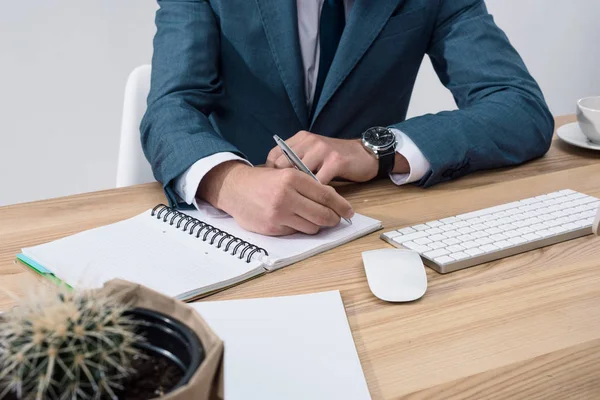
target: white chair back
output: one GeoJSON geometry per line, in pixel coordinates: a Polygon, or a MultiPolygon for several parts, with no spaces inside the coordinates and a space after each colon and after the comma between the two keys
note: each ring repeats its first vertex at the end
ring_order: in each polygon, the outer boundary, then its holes
{"type": "Polygon", "coordinates": [[[155,181],[150,165],[144,155],[141,145],[140,132],[139,127],[147,107],[147,98],[150,88],[151,65],[144,65],[135,69],[128,78],[125,91],[120,142],[116,182],[116,188],[123,187],[155,181]]]}

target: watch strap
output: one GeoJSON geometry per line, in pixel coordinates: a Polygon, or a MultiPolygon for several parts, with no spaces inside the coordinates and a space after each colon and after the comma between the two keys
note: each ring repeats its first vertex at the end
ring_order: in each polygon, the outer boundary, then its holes
{"type": "Polygon", "coordinates": [[[392,171],[394,167],[395,161],[395,152],[396,154],[395,148],[391,148],[385,153],[379,154],[379,168],[377,178],[387,178],[392,171]]]}

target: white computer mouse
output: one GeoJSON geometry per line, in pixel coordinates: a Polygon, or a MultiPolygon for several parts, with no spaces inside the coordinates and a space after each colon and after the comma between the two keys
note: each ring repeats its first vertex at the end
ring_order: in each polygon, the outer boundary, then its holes
{"type": "Polygon", "coordinates": [[[380,299],[389,302],[407,302],[416,300],[420,298],[425,294],[427,287],[427,278],[424,265],[418,253],[409,250],[393,249],[381,249],[377,250],[362,252],[362,256],[369,287],[373,294],[380,299]]]}

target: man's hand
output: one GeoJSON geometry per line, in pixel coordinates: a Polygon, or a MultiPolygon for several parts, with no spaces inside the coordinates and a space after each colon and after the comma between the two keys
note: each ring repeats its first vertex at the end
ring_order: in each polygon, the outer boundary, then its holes
{"type": "MultiPolygon", "coordinates": [[[[356,182],[363,182],[371,180],[377,175],[379,166],[378,160],[364,148],[360,139],[351,140],[330,138],[318,135],[305,131],[301,131],[286,141],[288,145],[317,177],[322,184],[327,184],[336,177],[356,182]]],[[[292,167],[279,147],[274,147],[270,152],[267,159],[266,166],[280,169],[292,167]]],[[[393,173],[406,173],[410,170],[407,160],[397,152],[393,173]]]]}
{"type": "Polygon", "coordinates": [[[320,184],[304,173],[293,169],[254,168],[239,162],[231,161],[219,165],[211,170],[203,179],[198,190],[198,196],[231,215],[244,229],[262,234],[275,236],[292,234],[299,231],[309,234],[317,233],[321,227],[336,226],[340,221],[340,217],[351,218],[354,214],[351,205],[331,187],[320,184]]]}
{"type": "MultiPolygon", "coordinates": [[[[356,182],[363,182],[371,180],[378,174],[378,160],[365,149],[359,139],[353,140],[338,139],[325,137],[305,131],[301,131],[286,141],[288,145],[298,156],[310,170],[314,172],[321,183],[326,185],[335,178],[341,178],[356,182]]],[[[292,167],[280,148],[276,146],[270,152],[265,166],[279,169],[292,167]]]]}

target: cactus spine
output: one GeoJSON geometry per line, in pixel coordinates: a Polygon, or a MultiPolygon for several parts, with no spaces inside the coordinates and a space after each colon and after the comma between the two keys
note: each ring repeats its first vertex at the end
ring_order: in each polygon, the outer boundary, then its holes
{"type": "Polygon", "coordinates": [[[138,353],[133,345],[144,340],[135,333],[135,322],[128,316],[123,314],[130,308],[114,297],[109,297],[97,291],[70,291],[64,288],[48,288],[31,296],[10,312],[0,316],[0,400],[10,393],[19,399],[36,400],[117,399],[115,392],[122,388],[123,380],[132,374],[131,361],[138,353]]]}

